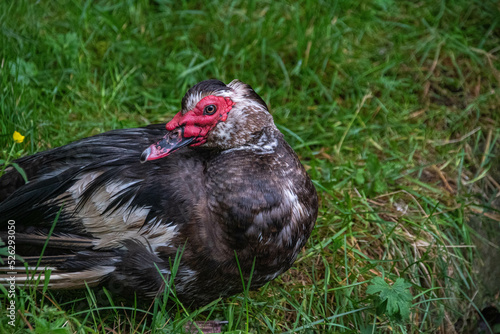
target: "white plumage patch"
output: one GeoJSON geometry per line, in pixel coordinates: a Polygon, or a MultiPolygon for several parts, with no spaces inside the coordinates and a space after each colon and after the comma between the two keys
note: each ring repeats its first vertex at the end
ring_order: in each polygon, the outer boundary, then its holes
{"type": "Polygon", "coordinates": [[[189,95],[186,101],[186,109],[188,109],[184,111],[189,111],[194,109],[199,101],[204,97],[201,92],[196,92],[189,95]]]}
{"type": "Polygon", "coordinates": [[[268,275],[264,277],[263,281],[269,281],[273,280],[283,272],[283,270],[280,270],[272,274],[268,275]]]}
{"type": "MultiPolygon", "coordinates": [[[[149,206],[132,207],[134,196],[126,203],[105,212],[111,202],[124,191],[142,181],[139,180],[109,182],[93,193],[92,197],[87,200],[76,213],[76,217],[80,218],[86,230],[96,238],[93,242],[96,249],[101,248],[122,247],[122,241],[130,239],[136,239],[154,251],[160,246],[169,245],[176,233],[174,224],[165,225],[161,220],[151,222],[145,225],[145,220],[150,210],[149,206]]],[[[100,176],[102,172],[95,172],[86,174],[71,187],[68,192],[75,202],[71,205],[67,205],[64,209],[70,212],[74,212],[75,208],[79,207],[82,200],[82,195],[95,179],[100,176]]]]}
{"type": "Polygon", "coordinates": [[[177,292],[185,293],[190,290],[190,289],[192,282],[196,280],[197,273],[193,270],[188,267],[184,266],[183,266],[179,268],[177,275],[179,279],[176,284],[176,288],[177,292]]]}
{"type": "Polygon", "coordinates": [[[139,231],[141,237],[146,239],[149,245],[158,256],[157,247],[170,246],[172,240],[177,234],[176,225],[172,222],[168,224],[164,224],[161,219],[155,219],[146,226],[139,231]]]}
{"type": "Polygon", "coordinates": [[[295,222],[300,221],[308,214],[306,209],[302,203],[299,200],[297,196],[293,190],[294,186],[293,187],[292,181],[288,180],[287,185],[288,186],[284,188],[284,192],[285,200],[288,202],[292,209],[292,221],[295,222]]]}
{"type": "Polygon", "coordinates": [[[269,138],[264,132],[256,144],[245,145],[229,149],[222,152],[224,154],[235,151],[249,150],[257,154],[273,154],[278,145],[278,141],[275,137],[269,138]]]}
{"type": "MultiPolygon", "coordinates": [[[[85,288],[86,285],[91,286],[97,285],[109,274],[115,270],[115,266],[97,266],[90,269],[77,272],[63,273],[58,272],[58,270],[52,267],[42,268],[38,268],[33,276],[32,272],[37,268],[29,268],[30,272],[30,275],[20,273],[25,272],[25,268],[20,268],[16,270],[17,274],[15,280],[16,284],[21,285],[29,285],[33,284],[33,281],[39,280],[40,282],[44,282],[48,273],[50,276],[50,280],[48,287],[55,289],[80,288],[85,288]]],[[[5,285],[7,284],[10,276],[0,275],[0,284],[5,285]]]]}

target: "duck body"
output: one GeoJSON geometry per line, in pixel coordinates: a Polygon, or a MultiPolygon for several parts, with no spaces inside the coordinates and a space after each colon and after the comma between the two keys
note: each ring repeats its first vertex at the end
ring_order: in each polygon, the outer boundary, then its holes
{"type": "MultiPolygon", "coordinates": [[[[318,203],[315,188],[295,153],[274,125],[264,103],[248,85],[235,81],[227,86],[215,79],[195,85],[184,97],[181,111],[170,123],[132,129],[115,130],[74,142],[65,146],[19,159],[15,162],[26,171],[29,182],[25,183],[17,171],[10,167],[0,179],[0,199],[1,237],[5,241],[8,221],[15,221],[16,239],[16,252],[30,264],[38,262],[44,243],[51,235],[40,266],[52,269],[49,287],[56,289],[67,289],[106,284],[117,294],[135,293],[142,298],[153,298],[163,291],[172,274],[174,259],[180,259],[174,278],[176,296],[187,306],[200,306],[216,299],[243,291],[242,276],[246,282],[251,278],[251,289],[257,288],[289,269],[307,240],[317,217],[318,203]],[[216,115],[215,125],[205,126],[214,106],[218,113],[228,105],[226,115],[216,115]],[[191,116],[198,109],[203,109],[203,116],[191,116]]],[[[17,281],[28,283],[25,273],[19,272],[17,281]]]]}

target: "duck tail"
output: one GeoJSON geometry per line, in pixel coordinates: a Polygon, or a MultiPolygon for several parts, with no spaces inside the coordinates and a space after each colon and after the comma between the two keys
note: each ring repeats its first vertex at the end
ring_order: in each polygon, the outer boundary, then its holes
{"type": "MultiPolygon", "coordinates": [[[[92,250],[92,239],[75,237],[74,235],[64,234],[52,235],[47,243],[47,236],[42,234],[31,234],[17,233],[14,245],[8,245],[0,257],[0,284],[7,288],[13,285],[34,287],[46,285],[52,289],[70,289],[85,288],[86,285],[95,286],[107,278],[115,269],[116,251],[101,251],[97,252],[92,250]],[[22,256],[18,255],[18,248],[22,256]],[[32,255],[41,253],[45,255],[32,255]],[[40,251],[45,247],[44,252],[40,251]]],[[[0,232],[0,237],[4,242],[8,240],[7,236],[0,232]]]]}

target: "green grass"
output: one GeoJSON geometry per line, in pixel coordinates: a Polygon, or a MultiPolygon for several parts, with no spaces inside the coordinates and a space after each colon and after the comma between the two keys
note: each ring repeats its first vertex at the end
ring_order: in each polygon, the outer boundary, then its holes
{"type": "Polygon", "coordinates": [[[473,245],[480,240],[468,223],[471,216],[478,216],[486,226],[498,226],[499,213],[492,200],[499,191],[500,81],[500,9],[496,1],[389,1],[206,1],[197,3],[184,1],[0,1],[0,159],[7,160],[55,147],[108,130],[164,122],[176,113],[186,89],[205,78],[219,78],[227,83],[235,77],[253,86],[269,105],[276,122],[307,168],[321,196],[320,213],[315,230],[293,269],[259,290],[221,300],[203,310],[185,310],[180,307],[168,314],[160,305],[122,304],[104,290],[84,292],[77,296],[46,291],[18,290],[16,299],[18,311],[15,329],[7,324],[8,318],[0,318],[0,331],[30,332],[167,333],[179,331],[188,319],[228,320],[226,330],[232,333],[401,332],[448,332],[458,318],[470,316],[484,302],[473,299],[480,287],[474,265],[480,259],[473,245]],[[381,275],[391,285],[403,277],[413,297],[409,319],[387,309],[381,297],[366,290],[381,275]],[[15,130],[27,136],[22,144],[15,144],[11,136],[15,130]]]}

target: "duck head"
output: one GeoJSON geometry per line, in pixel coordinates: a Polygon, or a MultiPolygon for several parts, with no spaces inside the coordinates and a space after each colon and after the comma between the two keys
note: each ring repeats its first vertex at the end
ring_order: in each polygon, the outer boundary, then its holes
{"type": "Polygon", "coordinates": [[[147,148],[141,155],[141,162],[159,159],[167,156],[185,146],[194,147],[207,147],[218,148],[222,150],[241,146],[251,139],[253,135],[267,126],[274,126],[272,117],[268,111],[267,106],[260,96],[248,85],[235,79],[227,85],[217,80],[205,80],[190,88],[183,98],[181,109],[166,126],[167,133],[161,140],[147,148]]]}

